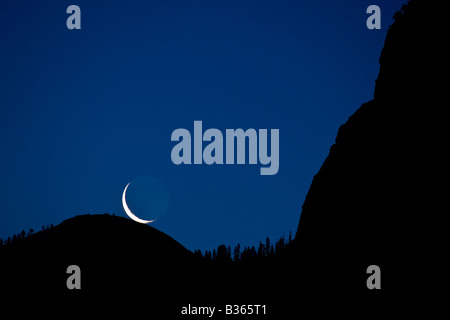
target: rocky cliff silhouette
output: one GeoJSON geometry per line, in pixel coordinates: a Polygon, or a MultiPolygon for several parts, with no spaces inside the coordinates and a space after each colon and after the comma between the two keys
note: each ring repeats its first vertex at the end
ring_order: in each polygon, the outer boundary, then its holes
{"type": "Polygon", "coordinates": [[[380,69],[373,100],[364,104],[341,126],[328,156],[313,181],[304,203],[295,240],[282,260],[265,265],[214,266],[202,264],[187,250],[173,239],[149,226],[138,224],[126,219],[112,216],[81,216],[70,219],[55,227],[32,235],[15,244],[0,248],[1,259],[2,290],[21,294],[33,292],[33,299],[43,298],[51,302],[45,294],[55,295],[83,308],[89,300],[97,310],[100,300],[107,314],[113,314],[122,301],[128,301],[124,308],[141,311],[142,306],[154,319],[179,318],[180,306],[188,304],[213,305],[242,303],[267,304],[271,313],[262,319],[281,319],[285,315],[300,315],[313,306],[316,313],[339,313],[362,309],[387,311],[391,300],[397,304],[402,297],[421,296],[434,293],[434,287],[444,275],[445,242],[439,227],[444,226],[445,210],[443,191],[443,154],[447,142],[443,124],[445,95],[441,73],[444,65],[443,46],[445,42],[442,13],[431,2],[412,0],[395,15],[395,21],[389,30],[380,59],[380,69]],[[71,291],[66,288],[66,267],[72,264],[80,265],[82,272],[82,291],[71,291]],[[368,265],[378,265],[381,269],[381,290],[369,290],[366,286],[368,265]]]}
{"type": "Polygon", "coordinates": [[[412,0],[395,15],[395,20],[388,32],[380,59],[380,69],[373,100],[364,104],[340,127],[335,142],[321,168],[314,178],[303,205],[295,242],[295,252],[293,256],[298,262],[300,283],[323,294],[333,292],[348,296],[376,306],[388,296],[423,296],[426,289],[436,285],[434,277],[442,276],[442,254],[444,250],[444,242],[436,237],[444,235],[437,230],[443,223],[443,207],[442,176],[445,168],[442,163],[443,151],[447,142],[442,121],[444,117],[445,92],[440,71],[443,67],[443,18],[432,2],[412,0]],[[366,270],[369,265],[378,265],[381,269],[381,290],[368,290],[366,286],[366,270]]]}

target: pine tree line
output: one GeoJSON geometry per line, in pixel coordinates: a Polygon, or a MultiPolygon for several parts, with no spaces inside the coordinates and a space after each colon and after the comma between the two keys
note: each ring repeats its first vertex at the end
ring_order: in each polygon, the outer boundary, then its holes
{"type": "Polygon", "coordinates": [[[254,246],[249,247],[245,246],[241,251],[241,245],[238,243],[232,251],[231,246],[220,245],[211,252],[211,251],[206,250],[204,254],[199,250],[194,250],[194,255],[198,260],[202,260],[208,263],[217,263],[219,264],[234,263],[238,264],[272,259],[280,256],[284,253],[292,242],[292,234],[291,231],[287,240],[282,236],[275,244],[271,243],[270,239],[267,237],[264,243],[260,241],[258,248],[254,246]]]}
{"type": "MultiPolygon", "coordinates": [[[[27,231],[26,233],[24,229],[23,231],[7,238],[6,239],[0,238],[0,246],[4,245],[8,245],[14,243],[15,243],[35,233],[33,229],[29,229],[28,233],[27,231]]],[[[53,224],[46,224],[48,225],[43,225],[41,229],[43,231],[48,229],[53,228],[53,224]]],[[[109,213],[104,213],[104,215],[109,215],[111,214],[109,213]]],[[[110,215],[115,216],[117,214],[113,213],[110,215]]],[[[87,213],[88,216],[91,213],[87,213]]]]}
{"type": "MultiPolygon", "coordinates": [[[[25,238],[30,236],[34,234],[34,229],[31,228],[27,233],[25,230],[22,230],[21,232],[7,238],[6,239],[0,238],[0,246],[13,244],[18,242],[25,238]]],[[[42,227],[42,231],[45,230],[52,228],[53,228],[53,224],[49,225],[43,225],[42,227]]]]}

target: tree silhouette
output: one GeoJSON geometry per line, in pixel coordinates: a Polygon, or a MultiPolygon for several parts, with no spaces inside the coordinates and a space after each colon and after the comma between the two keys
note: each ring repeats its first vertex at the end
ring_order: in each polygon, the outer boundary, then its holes
{"type": "Polygon", "coordinates": [[[254,261],[256,259],[257,255],[256,250],[254,246],[252,246],[249,251],[249,255],[250,261],[254,261]]]}
{"type": "Polygon", "coordinates": [[[264,246],[260,240],[257,252],[257,257],[260,258],[264,257],[264,248],[265,250],[264,246]]]}
{"type": "Polygon", "coordinates": [[[215,261],[216,262],[220,264],[228,263],[232,262],[231,257],[231,248],[229,253],[229,251],[225,245],[220,245],[217,249],[217,253],[215,261]]]}
{"type": "Polygon", "coordinates": [[[210,251],[205,251],[204,260],[209,263],[212,262],[212,258],[211,253],[210,251]]]}
{"type": "Polygon", "coordinates": [[[270,241],[269,237],[266,238],[265,251],[265,256],[267,257],[269,256],[270,248],[270,241]]]}
{"type": "Polygon", "coordinates": [[[240,244],[238,243],[234,249],[233,254],[233,260],[234,262],[238,262],[240,259],[240,244]]]}
{"type": "Polygon", "coordinates": [[[195,259],[200,260],[203,258],[202,254],[200,250],[196,250],[195,249],[194,254],[195,259]]]}
{"type": "Polygon", "coordinates": [[[274,244],[271,242],[269,237],[266,236],[265,243],[260,241],[257,250],[255,246],[249,247],[244,247],[241,252],[241,245],[238,243],[232,251],[230,246],[220,245],[217,249],[213,249],[213,252],[206,250],[204,255],[202,255],[200,250],[194,250],[194,256],[208,263],[214,263],[223,264],[228,263],[251,264],[255,262],[273,261],[285,254],[287,247],[292,243],[292,234],[290,231],[287,243],[285,240],[284,235],[274,244]]]}

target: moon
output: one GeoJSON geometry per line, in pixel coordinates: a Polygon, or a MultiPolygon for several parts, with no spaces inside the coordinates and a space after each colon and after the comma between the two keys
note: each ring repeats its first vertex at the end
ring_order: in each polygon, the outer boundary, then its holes
{"type": "Polygon", "coordinates": [[[128,183],[124,190],[122,197],[122,202],[125,213],[133,220],[139,223],[146,224],[156,221],[156,219],[152,220],[144,220],[139,218],[132,213],[128,206],[126,202],[126,193],[127,189],[130,184],[131,183],[128,183]]]}

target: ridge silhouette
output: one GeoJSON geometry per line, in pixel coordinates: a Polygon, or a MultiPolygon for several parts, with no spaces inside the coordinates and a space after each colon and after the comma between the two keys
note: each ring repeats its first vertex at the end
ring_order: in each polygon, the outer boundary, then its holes
{"type": "MultiPolygon", "coordinates": [[[[79,265],[83,269],[89,271],[83,283],[83,291],[89,292],[104,291],[112,287],[125,287],[138,281],[141,276],[147,278],[149,274],[170,270],[173,265],[190,263],[193,258],[193,254],[172,238],[150,226],[136,223],[126,218],[109,215],[81,215],[66,220],[54,227],[32,234],[1,249],[2,256],[6,261],[10,261],[12,267],[9,271],[18,274],[18,278],[10,279],[12,287],[41,291],[56,292],[67,290],[65,279],[69,276],[65,273],[67,267],[72,264],[79,265]],[[123,271],[123,277],[117,275],[117,270],[123,271]]],[[[2,270],[2,274],[8,274],[7,270],[2,270]]]]}
{"type": "Polygon", "coordinates": [[[445,209],[441,178],[444,171],[442,162],[444,146],[448,141],[444,123],[443,104],[446,100],[442,79],[438,74],[443,66],[444,18],[434,2],[412,0],[394,15],[395,21],[389,29],[379,61],[380,69],[374,92],[374,99],[362,105],[339,129],[335,142],[321,168],[314,178],[304,202],[294,243],[295,249],[293,255],[299,261],[299,281],[306,289],[325,293],[336,292],[344,299],[354,299],[369,306],[381,307],[394,297],[399,301],[419,298],[428,292],[433,293],[443,274],[444,232],[438,231],[443,224],[442,207],[445,209]],[[366,290],[366,268],[374,264],[381,268],[381,290],[366,290]]]}
{"type": "MultiPolygon", "coordinates": [[[[439,227],[443,227],[443,190],[442,186],[443,164],[446,137],[443,110],[445,88],[438,71],[443,68],[444,16],[434,2],[411,0],[394,16],[395,20],[388,32],[380,59],[380,72],[375,86],[374,99],[364,104],[340,127],[335,142],[321,168],[314,178],[304,203],[295,239],[285,251],[282,258],[259,263],[223,264],[206,263],[168,236],[147,225],[140,225],[124,218],[109,216],[78,216],[49,229],[32,234],[13,245],[0,247],[2,286],[6,290],[33,292],[35,298],[55,293],[84,303],[94,295],[112,315],[120,306],[110,302],[125,294],[135,306],[139,300],[158,319],[187,318],[179,315],[180,307],[189,304],[210,305],[242,303],[267,304],[272,316],[260,316],[267,319],[300,314],[312,309],[317,315],[366,311],[383,313],[393,307],[399,310],[401,300],[431,294],[444,272],[445,241],[439,227]],[[67,290],[65,286],[67,265],[78,264],[82,271],[82,288],[79,292],[67,290]],[[374,264],[381,267],[381,290],[367,290],[367,267],[374,264]]],[[[228,257],[231,253],[224,245],[228,257]]]]}

